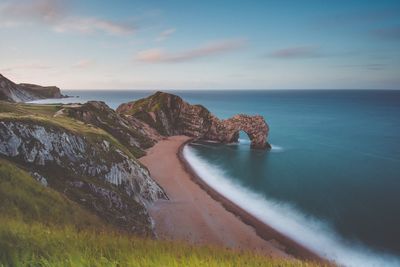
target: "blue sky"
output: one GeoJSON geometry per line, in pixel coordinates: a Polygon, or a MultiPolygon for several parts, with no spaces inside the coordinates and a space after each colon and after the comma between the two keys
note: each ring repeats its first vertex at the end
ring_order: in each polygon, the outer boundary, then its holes
{"type": "Polygon", "coordinates": [[[18,82],[28,82],[57,85],[65,89],[295,89],[370,89],[400,89],[400,1],[316,1],[310,0],[294,1],[215,1],[139,1],[117,0],[112,1],[76,0],[0,0],[0,73],[18,82]]]}

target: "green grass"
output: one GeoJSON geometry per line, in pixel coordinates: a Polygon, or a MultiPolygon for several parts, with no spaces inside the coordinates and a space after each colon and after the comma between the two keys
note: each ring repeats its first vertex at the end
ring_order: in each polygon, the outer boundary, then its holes
{"type": "Polygon", "coordinates": [[[43,186],[31,177],[31,175],[13,163],[0,158],[0,219],[12,218],[24,223],[39,222],[54,225],[73,225],[78,228],[97,227],[103,227],[103,223],[98,218],[87,211],[83,210],[79,205],[69,200],[61,194],[54,190],[43,186]]]}
{"type": "Polygon", "coordinates": [[[268,258],[249,252],[236,252],[231,250],[202,246],[191,246],[183,243],[142,239],[132,236],[127,236],[114,232],[97,231],[89,230],[77,231],[71,227],[50,227],[35,223],[29,225],[14,221],[3,221],[0,226],[0,261],[8,265],[21,266],[135,266],[139,267],[152,266],[186,266],[190,267],[213,266],[218,267],[231,266],[313,266],[312,264],[296,261],[288,261],[268,258]]]}

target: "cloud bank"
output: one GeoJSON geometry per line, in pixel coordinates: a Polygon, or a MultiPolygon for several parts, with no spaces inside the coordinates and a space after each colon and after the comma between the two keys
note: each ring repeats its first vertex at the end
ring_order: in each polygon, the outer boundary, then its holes
{"type": "Polygon", "coordinates": [[[174,53],[170,53],[165,51],[161,49],[151,49],[142,51],[137,54],[136,59],[139,61],[150,63],[175,63],[191,61],[197,59],[210,56],[215,56],[227,53],[242,48],[245,44],[245,40],[242,39],[238,40],[225,40],[211,43],[195,48],[179,52],[174,53]]]}

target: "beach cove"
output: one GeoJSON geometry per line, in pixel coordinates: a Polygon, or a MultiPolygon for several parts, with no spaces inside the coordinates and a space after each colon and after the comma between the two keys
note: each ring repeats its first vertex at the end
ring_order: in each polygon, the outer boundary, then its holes
{"type": "Polygon", "coordinates": [[[227,199],[205,183],[192,169],[182,154],[184,146],[192,139],[185,136],[174,136],[160,141],[147,151],[147,155],[139,159],[149,170],[152,176],[167,192],[170,200],[160,200],[151,207],[150,212],[155,224],[155,230],[159,238],[171,240],[185,241],[190,243],[225,247],[240,250],[252,250],[270,257],[290,258],[295,257],[312,261],[323,261],[319,256],[260,221],[227,199]]]}

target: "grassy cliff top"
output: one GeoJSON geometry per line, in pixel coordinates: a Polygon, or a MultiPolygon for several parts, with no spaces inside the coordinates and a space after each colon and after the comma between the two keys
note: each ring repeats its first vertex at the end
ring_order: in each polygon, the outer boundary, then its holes
{"type": "Polygon", "coordinates": [[[158,91],[154,94],[148,97],[122,104],[117,108],[117,112],[128,115],[133,115],[139,112],[143,111],[150,112],[155,112],[164,109],[168,101],[172,99],[178,101],[184,101],[178,96],[158,91]]]}
{"type": "Polygon", "coordinates": [[[102,129],[90,124],[87,124],[79,120],[66,116],[63,113],[57,114],[65,106],[60,104],[49,104],[43,105],[18,103],[18,104],[0,101],[0,121],[21,121],[29,123],[29,122],[44,126],[49,126],[61,128],[63,129],[85,137],[90,141],[106,140],[113,144],[127,155],[136,158],[143,154],[139,151],[130,151],[109,133],[102,129]]]}

